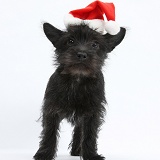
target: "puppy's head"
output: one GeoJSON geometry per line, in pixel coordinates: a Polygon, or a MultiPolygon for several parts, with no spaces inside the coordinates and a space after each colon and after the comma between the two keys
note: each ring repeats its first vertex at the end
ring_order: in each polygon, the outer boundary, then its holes
{"type": "Polygon", "coordinates": [[[50,24],[45,22],[43,26],[45,34],[47,37],[49,39],[56,49],[55,51],[56,55],[56,60],[58,63],[63,69],[64,70],[60,73],[63,74],[69,74],[79,76],[95,76],[101,69],[104,63],[105,58],[107,58],[107,53],[111,52],[116,46],[120,44],[124,37],[126,32],[125,28],[121,28],[120,32],[118,34],[113,36],[108,34],[102,35],[94,30],[93,30],[86,25],[85,24],[70,26],[67,29],[67,31],[62,31],[56,28],[50,24]]]}

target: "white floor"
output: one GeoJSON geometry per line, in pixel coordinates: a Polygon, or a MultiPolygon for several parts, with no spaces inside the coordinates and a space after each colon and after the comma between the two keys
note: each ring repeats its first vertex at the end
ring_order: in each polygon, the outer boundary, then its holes
{"type": "MultiPolygon", "coordinates": [[[[3,160],[32,160],[32,156],[33,156],[32,154],[22,153],[24,154],[20,153],[21,154],[15,153],[1,153],[0,155],[0,159],[3,160]]],[[[138,159],[131,157],[120,157],[114,156],[116,157],[112,156],[114,157],[110,156],[106,156],[106,160],[138,160],[138,159]]],[[[57,156],[56,160],[80,160],[80,157],[74,157],[67,155],[60,155],[58,156],[57,156]]],[[[149,159],[152,160],[154,159],[149,159]]]]}
{"type": "MultiPolygon", "coordinates": [[[[26,151],[21,151],[15,150],[17,151],[0,151],[0,160],[33,160],[33,158],[32,158],[34,154],[34,153],[26,151]]],[[[104,155],[106,158],[106,160],[160,160],[160,157],[157,155],[104,155]]],[[[80,160],[80,157],[76,157],[70,156],[67,154],[61,154],[57,156],[56,160],[80,160]]]]}

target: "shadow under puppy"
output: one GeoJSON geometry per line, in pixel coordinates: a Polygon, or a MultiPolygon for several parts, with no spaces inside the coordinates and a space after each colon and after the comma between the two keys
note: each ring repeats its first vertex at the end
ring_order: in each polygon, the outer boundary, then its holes
{"type": "Polygon", "coordinates": [[[104,158],[97,154],[97,141],[98,133],[102,124],[105,111],[104,104],[106,103],[104,89],[104,78],[101,70],[108,53],[112,51],[123,39],[126,31],[125,28],[120,28],[120,32],[116,35],[113,36],[108,34],[102,35],[84,24],[71,26],[68,27],[67,31],[62,31],[47,23],[44,23],[44,31],[46,36],[52,43],[56,49],[55,51],[57,64],[58,66],[55,72],[50,78],[45,92],[44,101],[42,109],[42,122],[43,130],[41,134],[41,138],[40,147],[34,157],[35,160],[50,160],[56,155],[57,147],[57,139],[59,136],[59,124],[65,117],[74,127],[73,138],[70,145],[71,149],[71,155],[76,156],[82,156],[84,160],[99,160],[104,158]]]}

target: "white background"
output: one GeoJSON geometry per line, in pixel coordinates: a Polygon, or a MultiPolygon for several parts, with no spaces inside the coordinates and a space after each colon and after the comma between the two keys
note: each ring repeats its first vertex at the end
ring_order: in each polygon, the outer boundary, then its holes
{"type": "MultiPolygon", "coordinates": [[[[99,136],[99,152],[107,157],[107,160],[160,160],[160,53],[159,49],[160,45],[160,4],[159,0],[136,0],[132,1],[124,0],[113,0],[116,7],[116,19],[119,24],[128,28],[127,35],[122,43],[110,55],[103,70],[104,70],[106,85],[106,97],[108,102],[107,111],[106,122],[103,126],[99,136]]],[[[71,10],[86,7],[92,0],[86,0],[77,1],[73,0],[29,0],[25,1],[21,0],[0,0],[0,160],[31,160],[38,147],[41,124],[36,122],[40,115],[40,109],[46,85],[49,78],[55,69],[52,60],[54,49],[49,41],[44,35],[42,28],[42,22],[47,21],[60,29],[64,29],[63,16],[71,10]]],[[[61,126],[61,139],[59,144],[58,159],[71,160],[77,160],[80,158],[70,158],[67,148],[71,138],[72,128],[64,120],[61,126]]]]}

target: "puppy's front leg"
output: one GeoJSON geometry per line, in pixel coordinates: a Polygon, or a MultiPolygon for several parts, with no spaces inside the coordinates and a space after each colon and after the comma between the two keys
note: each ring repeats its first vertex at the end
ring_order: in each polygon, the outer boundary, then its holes
{"type": "Polygon", "coordinates": [[[41,139],[40,146],[40,147],[36,154],[35,153],[34,159],[37,160],[52,160],[53,157],[54,159],[57,149],[57,141],[59,134],[58,132],[59,128],[60,119],[58,115],[57,114],[51,115],[53,114],[45,116],[44,114],[43,119],[43,129],[41,135],[42,141],[41,139]]]}
{"type": "Polygon", "coordinates": [[[95,114],[92,115],[87,117],[87,116],[83,118],[82,138],[83,139],[82,144],[82,154],[83,160],[104,160],[104,157],[101,157],[101,156],[97,154],[97,141],[99,128],[101,124],[101,121],[99,116],[95,114]]]}

